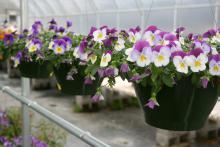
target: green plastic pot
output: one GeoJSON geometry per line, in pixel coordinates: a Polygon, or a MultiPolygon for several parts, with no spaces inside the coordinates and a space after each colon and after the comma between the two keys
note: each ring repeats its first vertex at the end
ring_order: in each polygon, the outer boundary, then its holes
{"type": "Polygon", "coordinates": [[[38,79],[39,78],[49,78],[49,77],[53,70],[53,68],[52,64],[48,61],[42,61],[38,62],[34,61],[27,61],[21,60],[20,64],[19,65],[19,69],[22,77],[34,78],[38,79]]]}
{"type": "Polygon", "coordinates": [[[211,82],[206,89],[202,88],[197,88],[191,84],[190,78],[179,81],[173,88],[164,86],[158,94],[157,96],[157,100],[160,106],[156,107],[153,109],[147,108],[149,107],[144,106],[147,102],[151,92],[152,86],[147,86],[145,87],[140,84],[134,84],[136,93],[140,101],[140,103],[144,111],[145,119],[146,123],[158,128],[169,130],[180,131],[187,131],[196,130],[202,128],[214,106],[215,106],[218,96],[218,86],[214,86],[211,82]]]}
{"type": "Polygon", "coordinates": [[[85,68],[81,67],[77,68],[81,70],[81,73],[79,70],[77,74],[73,75],[73,79],[75,80],[67,80],[67,78],[66,78],[68,73],[72,67],[73,65],[66,63],[61,63],[59,66],[55,67],[54,68],[54,73],[58,83],[61,89],[61,92],[65,94],[72,95],[92,95],[96,93],[96,91],[97,87],[101,85],[102,81],[102,80],[97,77],[95,81],[93,81],[93,84],[89,85],[85,85],[84,82],[84,77],[82,74],[83,71],[84,73],[85,68]]]}

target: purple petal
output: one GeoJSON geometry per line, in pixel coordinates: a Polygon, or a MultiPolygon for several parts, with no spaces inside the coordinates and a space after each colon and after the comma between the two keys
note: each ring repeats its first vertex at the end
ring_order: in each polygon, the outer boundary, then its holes
{"type": "Polygon", "coordinates": [[[153,25],[149,26],[144,32],[149,31],[153,32],[153,33],[159,29],[155,26],[153,25]]]}
{"type": "Polygon", "coordinates": [[[145,40],[138,40],[134,45],[134,49],[140,52],[142,52],[142,51],[145,47],[149,47],[149,43],[145,40]]]}

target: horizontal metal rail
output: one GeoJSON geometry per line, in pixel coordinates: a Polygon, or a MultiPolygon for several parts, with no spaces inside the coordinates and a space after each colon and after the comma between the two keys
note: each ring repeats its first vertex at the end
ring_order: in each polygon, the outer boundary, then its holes
{"type": "Polygon", "coordinates": [[[37,112],[46,118],[55,123],[59,126],[67,131],[71,134],[77,137],[81,140],[85,142],[93,147],[109,147],[111,146],[99,140],[93,136],[88,132],[84,131],[76,126],[67,121],[53,113],[49,111],[35,102],[28,99],[23,96],[20,95],[13,90],[9,87],[0,85],[0,90],[1,88],[2,92],[6,93],[15,99],[26,105],[33,110],[37,112]]]}

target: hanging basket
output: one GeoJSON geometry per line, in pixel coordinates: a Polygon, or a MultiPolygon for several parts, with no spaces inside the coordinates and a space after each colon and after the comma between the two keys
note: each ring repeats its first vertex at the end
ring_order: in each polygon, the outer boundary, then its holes
{"type": "Polygon", "coordinates": [[[23,77],[34,78],[38,79],[39,78],[49,78],[49,77],[52,72],[52,68],[53,70],[52,64],[48,61],[38,61],[40,62],[32,61],[27,61],[21,60],[20,64],[19,65],[19,69],[21,73],[22,78],[23,77]]]}
{"type": "Polygon", "coordinates": [[[202,88],[197,88],[191,84],[191,78],[179,81],[175,86],[171,88],[164,86],[158,94],[157,96],[157,100],[160,106],[156,107],[153,109],[147,108],[149,107],[144,106],[147,102],[150,97],[151,90],[151,86],[144,87],[140,84],[135,84],[135,90],[138,97],[141,105],[144,111],[146,123],[158,128],[169,130],[180,131],[187,131],[196,130],[202,128],[214,106],[216,103],[218,96],[218,87],[213,85],[213,83],[209,83],[208,87],[206,89],[202,88]]]}
{"type": "MultiPolygon", "coordinates": [[[[54,73],[61,90],[61,92],[66,94],[73,95],[92,95],[96,93],[96,91],[97,87],[101,85],[102,81],[103,80],[98,79],[98,77],[97,76],[95,81],[93,81],[93,84],[89,85],[85,85],[84,82],[84,76],[80,74],[82,73],[79,71],[77,74],[73,75],[73,80],[67,80],[67,78],[66,78],[68,73],[72,67],[72,65],[67,63],[63,63],[58,66],[59,67],[54,67],[54,73]]],[[[82,67],[77,69],[81,69],[82,71],[86,70],[82,67]]]]}

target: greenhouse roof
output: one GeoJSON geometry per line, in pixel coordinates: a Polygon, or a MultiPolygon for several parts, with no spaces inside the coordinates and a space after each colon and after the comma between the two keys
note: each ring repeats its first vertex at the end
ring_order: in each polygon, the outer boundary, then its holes
{"type": "MultiPolygon", "coordinates": [[[[199,31],[205,28],[217,26],[219,24],[220,12],[220,4],[219,0],[29,0],[28,9],[29,7],[29,24],[36,20],[41,20],[46,22],[53,18],[57,19],[61,24],[68,20],[72,20],[75,24],[75,29],[79,30],[82,32],[88,31],[89,26],[98,26],[106,24],[110,26],[114,26],[122,28],[127,28],[139,25],[143,27],[150,24],[154,24],[165,29],[172,29],[179,25],[190,26],[190,29],[197,31],[199,31]],[[193,20],[190,23],[189,19],[193,20]],[[200,24],[202,26],[197,26],[200,24]]],[[[3,17],[5,13],[12,10],[19,14],[19,5],[20,0],[0,0],[0,13],[3,17]]]]}

